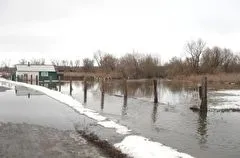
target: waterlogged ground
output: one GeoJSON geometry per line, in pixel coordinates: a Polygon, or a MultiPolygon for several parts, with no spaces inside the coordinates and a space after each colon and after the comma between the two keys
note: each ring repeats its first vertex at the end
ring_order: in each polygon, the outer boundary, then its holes
{"type": "Polygon", "coordinates": [[[93,157],[97,157],[101,158],[107,156],[103,154],[101,150],[88,142],[75,131],[75,126],[83,126],[85,121],[84,116],[80,115],[66,105],[60,103],[39,92],[20,87],[15,90],[10,90],[0,86],[0,143],[1,141],[0,150],[0,157],[22,157],[26,158],[41,157],[82,157],[86,158],[93,157]]]}
{"type": "MultiPolygon", "coordinates": [[[[209,91],[208,97],[209,101],[209,112],[204,114],[193,112],[189,109],[190,106],[199,104],[198,94],[194,86],[186,83],[173,82],[169,81],[161,81],[158,86],[159,98],[159,104],[154,104],[153,101],[152,82],[141,80],[143,81],[132,81],[128,82],[128,96],[127,104],[124,104],[123,97],[123,87],[122,82],[118,81],[107,82],[105,85],[106,93],[105,91],[104,102],[101,102],[101,96],[100,85],[97,83],[89,83],[88,90],[87,102],[84,106],[97,111],[101,114],[110,118],[115,121],[127,126],[136,133],[144,136],[156,141],[172,147],[196,157],[209,157],[213,158],[238,157],[240,156],[240,128],[238,128],[240,121],[240,113],[231,111],[223,112],[224,110],[219,111],[217,107],[232,107],[232,105],[239,107],[239,103],[238,99],[240,94],[232,93],[224,91],[209,91]]],[[[73,97],[83,103],[83,87],[82,82],[73,82],[73,97]]],[[[63,93],[69,94],[69,84],[65,83],[62,88],[63,93]]]]}

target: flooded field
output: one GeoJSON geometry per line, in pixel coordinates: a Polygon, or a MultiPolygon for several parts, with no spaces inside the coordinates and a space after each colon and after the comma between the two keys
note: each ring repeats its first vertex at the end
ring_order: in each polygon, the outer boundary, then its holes
{"type": "Polygon", "coordinates": [[[81,137],[77,131],[75,131],[75,126],[83,125],[86,120],[85,116],[81,115],[66,105],[59,102],[47,96],[40,92],[24,87],[17,87],[14,89],[5,88],[0,85],[0,140],[1,144],[0,149],[0,157],[24,157],[28,158],[37,157],[51,157],[55,158],[62,157],[82,157],[86,158],[91,157],[97,157],[101,158],[105,157],[109,157],[98,148],[81,137]]]}
{"type": "Polygon", "coordinates": [[[74,125],[81,121],[81,116],[74,111],[70,108],[63,104],[37,91],[31,90],[24,87],[20,87],[15,90],[8,90],[4,92],[0,93],[1,104],[0,109],[0,121],[3,122],[24,123],[35,124],[57,128],[63,130],[74,130],[74,125]]]}
{"type": "MultiPolygon", "coordinates": [[[[240,157],[240,128],[237,127],[240,123],[240,113],[238,112],[226,111],[228,112],[218,111],[219,107],[234,107],[234,109],[238,109],[240,94],[236,89],[234,92],[224,91],[208,91],[209,111],[207,114],[201,114],[190,110],[189,107],[200,103],[197,92],[194,86],[186,83],[179,83],[168,81],[158,81],[158,94],[160,103],[156,104],[153,103],[153,89],[152,82],[144,80],[140,81],[128,81],[128,99],[126,104],[124,104],[122,81],[110,81],[106,82],[105,87],[106,91],[104,97],[104,101],[101,101],[101,86],[95,82],[88,83],[87,103],[84,104],[84,107],[98,111],[100,114],[118,122],[128,127],[138,134],[172,147],[196,157],[211,157],[215,158],[224,157],[240,157]]],[[[83,93],[83,85],[81,81],[74,81],[72,96],[83,103],[84,98],[83,93]]],[[[69,84],[65,83],[62,87],[62,92],[69,95],[69,84]]]]}

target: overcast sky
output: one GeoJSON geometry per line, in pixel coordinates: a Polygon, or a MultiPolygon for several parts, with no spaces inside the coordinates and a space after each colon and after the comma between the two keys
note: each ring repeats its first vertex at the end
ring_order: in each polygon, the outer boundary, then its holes
{"type": "Polygon", "coordinates": [[[206,41],[209,47],[216,45],[230,48],[234,51],[240,51],[240,1],[236,0],[136,0],[0,0],[0,60],[9,60],[13,64],[23,57],[27,59],[43,57],[49,60],[54,58],[63,59],[73,59],[87,57],[93,57],[93,53],[100,50],[119,56],[134,50],[143,53],[150,53],[160,56],[164,62],[173,56],[184,56],[184,45],[187,41],[201,38],[206,41]]]}

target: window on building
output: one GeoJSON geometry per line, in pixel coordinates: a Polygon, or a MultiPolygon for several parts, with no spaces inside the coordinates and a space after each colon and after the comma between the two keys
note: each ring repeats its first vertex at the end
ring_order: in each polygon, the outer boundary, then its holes
{"type": "Polygon", "coordinates": [[[41,72],[41,76],[44,77],[48,77],[48,72],[41,72]]]}

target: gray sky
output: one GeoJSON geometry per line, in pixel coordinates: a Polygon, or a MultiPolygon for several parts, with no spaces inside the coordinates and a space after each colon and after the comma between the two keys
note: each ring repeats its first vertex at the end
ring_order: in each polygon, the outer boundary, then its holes
{"type": "Polygon", "coordinates": [[[12,64],[23,58],[29,59],[43,57],[49,60],[54,58],[63,59],[73,59],[87,57],[92,57],[94,52],[99,49],[105,52],[112,53],[118,56],[134,50],[143,53],[150,53],[160,56],[164,62],[173,56],[184,56],[184,45],[187,41],[201,38],[206,41],[209,47],[216,45],[230,48],[234,51],[240,51],[240,46],[238,43],[240,40],[240,1],[236,0],[136,0],[0,0],[0,60],[10,60],[12,64]]]}

